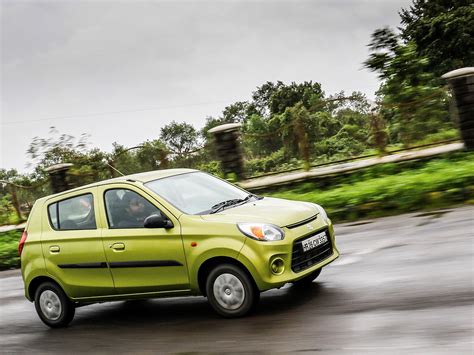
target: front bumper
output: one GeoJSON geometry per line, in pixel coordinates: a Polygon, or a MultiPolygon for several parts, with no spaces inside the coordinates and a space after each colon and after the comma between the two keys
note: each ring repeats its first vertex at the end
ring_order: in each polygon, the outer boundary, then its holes
{"type": "Polygon", "coordinates": [[[280,287],[287,283],[299,280],[312,272],[325,266],[333,261],[339,256],[339,252],[336,246],[333,227],[331,221],[323,221],[319,217],[317,220],[309,223],[310,227],[306,224],[293,229],[285,228],[285,239],[277,242],[264,242],[253,240],[248,237],[237,259],[245,265],[252,275],[260,291],[264,291],[270,289],[280,287]],[[326,230],[329,238],[328,244],[326,249],[321,251],[320,256],[316,256],[312,262],[309,258],[303,267],[296,267],[292,260],[295,246],[300,240],[318,233],[326,230]],[[276,259],[282,259],[285,270],[277,275],[271,269],[272,262],[276,259]]]}

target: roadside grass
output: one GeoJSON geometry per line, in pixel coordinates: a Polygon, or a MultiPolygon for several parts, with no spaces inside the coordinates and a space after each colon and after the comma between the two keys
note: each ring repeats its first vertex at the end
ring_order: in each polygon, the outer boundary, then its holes
{"type": "Polygon", "coordinates": [[[22,230],[14,230],[6,232],[0,232],[0,270],[3,270],[15,268],[20,268],[20,259],[18,255],[18,245],[22,234],[22,230]]]}
{"type": "Polygon", "coordinates": [[[472,203],[474,198],[474,153],[458,153],[448,158],[433,159],[427,162],[414,162],[408,165],[387,164],[339,178],[337,185],[324,183],[320,181],[299,183],[283,187],[265,194],[269,196],[295,200],[307,201],[320,204],[327,210],[333,220],[338,221],[353,220],[366,217],[376,217],[420,210],[439,208],[465,203],[472,203]]]}

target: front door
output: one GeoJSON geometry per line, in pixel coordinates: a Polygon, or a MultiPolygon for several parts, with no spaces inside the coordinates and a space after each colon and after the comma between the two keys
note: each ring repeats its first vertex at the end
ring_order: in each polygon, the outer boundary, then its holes
{"type": "Polygon", "coordinates": [[[180,229],[179,221],[169,213],[163,213],[156,202],[142,191],[134,186],[122,184],[117,184],[114,188],[106,187],[99,187],[103,199],[104,215],[106,219],[102,235],[107,262],[112,274],[116,290],[120,294],[126,294],[175,290],[184,290],[189,288],[189,280],[180,229]],[[173,228],[144,228],[144,219],[151,214],[160,214],[172,221],[173,228]]]}

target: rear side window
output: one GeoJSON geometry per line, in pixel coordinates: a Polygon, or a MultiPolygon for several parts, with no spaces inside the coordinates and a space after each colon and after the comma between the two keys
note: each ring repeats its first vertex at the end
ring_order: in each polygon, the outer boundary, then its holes
{"type": "Polygon", "coordinates": [[[79,230],[96,229],[96,224],[93,201],[93,197],[90,193],[59,201],[48,206],[48,213],[50,222],[52,227],[57,230],[79,230]]]}

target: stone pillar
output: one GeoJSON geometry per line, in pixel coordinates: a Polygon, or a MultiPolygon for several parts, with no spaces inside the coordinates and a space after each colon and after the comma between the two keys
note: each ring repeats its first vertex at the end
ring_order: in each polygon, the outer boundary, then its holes
{"type": "Polygon", "coordinates": [[[209,130],[209,133],[214,134],[218,156],[221,161],[223,170],[226,176],[231,173],[235,173],[238,179],[243,178],[243,159],[239,141],[238,140],[239,137],[241,124],[237,123],[230,123],[217,126],[209,130]]]}
{"type": "Polygon", "coordinates": [[[44,170],[49,174],[51,182],[52,191],[55,193],[61,192],[69,189],[69,185],[67,181],[67,172],[73,164],[69,163],[63,163],[59,164],[53,165],[44,170]]]}
{"type": "Polygon", "coordinates": [[[459,125],[461,136],[467,150],[474,150],[474,67],[467,67],[448,72],[441,77],[447,80],[453,92],[456,105],[459,117],[459,125]]]}

